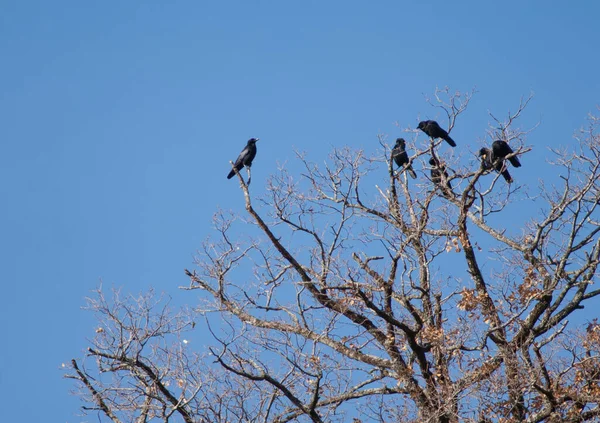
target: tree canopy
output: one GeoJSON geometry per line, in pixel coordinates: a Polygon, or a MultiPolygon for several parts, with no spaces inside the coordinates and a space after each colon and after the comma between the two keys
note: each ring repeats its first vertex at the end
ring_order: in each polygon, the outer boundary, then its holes
{"type": "MultiPolygon", "coordinates": [[[[600,416],[600,324],[576,318],[600,293],[595,286],[600,253],[600,141],[597,118],[592,116],[570,146],[549,152],[554,171],[551,181],[524,190],[518,179],[530,154],[547,154],[526,144],[529,131],[517,125],[530,97],[504,120],[491,115],[492,125],[480,146],[455,137],[457,148],[408,128],[406,151],[418,177],[414,181],[392,158],[393,141],[381,135],[377,152],[367,152],[344,146],[333,150],[325,162],[298,151],[296,156],[304,171],[293,175],[284,165],[269,178],[264,195],[255,198],[241,174],[237,174],[246,210],[238,212],[216,211],[213,236],[203,244],[193,269],[187,269],[191,304],[190,310],[171,310],[165,300],[151,292],[137,297],[116,295],[107,299],[100,288],[87,305],[98,315],[98,328],[84,359],[72,361],[67,377],[74,379],[85,410],[113,422],[179,421],[190,422],[531,422],[595,422],[600,416]],[[486,167],[473,152],[497,140],[508,142],[513,152],[486,167]],[[193,351],[186,343],[186,334],[201,326],[212,334],[204,349],[193,351]],[[511,157],[518,157],[523,167],[513,171],[511,184],[502,177],[511,157]]],[[[472,95],[437,90],[432,102],[446,120],[439,122],[450,134],[467,108],[472,95]]]]}

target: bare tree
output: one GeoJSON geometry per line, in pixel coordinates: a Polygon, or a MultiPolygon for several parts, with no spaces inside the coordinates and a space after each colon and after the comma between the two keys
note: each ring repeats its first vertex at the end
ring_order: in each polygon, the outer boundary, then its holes
{"type": "MultiPolygon", "coordinates": [[[[438,173],[442,183],[433,183],[425,171],[416,184],[394,169],[384,137],[380,138],[383,150],[372,156],[349,148],[335,149],[323,167],[298,154],[304,172],[296,177],[283,168],[270,178],[265,197],[254,198],[241,177],[240,185],[245,201],[245,216],[217,212],[214,220],[217,236],[205,243],[194,270],[185,270],[191,281],[184,289],[202,292],[203,302],[196,310],[215,338],[204,356],[190,353],[182,343],[184,331],[191,330],[193,315],[183,316],[155,306],[147,296],[131,302],[106,301],[100,292],[89,304],[101,316],[98,332],[87,355],[96,361],[92,371],[73,361],[69,377],[75,378],[88,407],[111,421],[278,422],[306,421],[319,422],[579,422],[600,420],[600,325],[594,320],[583,323],[576,313],[600,294],[594,287],[600,255],[600,138],[597,119],[591,116],[588,127],[578,134],[576,148],[551,152],[557,182],[548,186],[542,182],[535,195],[526,194],[518,183],[506,184],[497,173],[481,168],[475,155],[446,156],[439,140],[420,141],[413,131],[411,162],[428,171],[431,155],[449,171],[438,173]],[[535,211],[529,216],[510,209],[535,211]]],[[[527,97],[505,121],[492,116],[491,135],[505,139],[525,161],[530,149],[525,145],[527,132],[516,125],[529,101],[527,97]]],[[[447,114],[450,131],[456,125],[472,96],[437,89],[434,102],[447,114]]]]}

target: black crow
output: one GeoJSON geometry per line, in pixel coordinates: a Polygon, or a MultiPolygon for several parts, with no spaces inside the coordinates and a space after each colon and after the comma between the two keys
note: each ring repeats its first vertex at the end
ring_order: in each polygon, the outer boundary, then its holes
{"type": "Polygon", "coordinates": [[[433,139],[440,138],[444,139],[447,143],[453,147],[456,147],[456,144],[453,139],[449,136],[448,132],[439,126],[438,122],[431,120],[421,121],[418,125],[418,129],[422,130],[425,133],[433,139]]]}
{"type": "Polygon", "coordinates": [[[406,169],[409,173],[414,180],[417,176],[411,165],[409,163],[409,159],[405,149],[405,140],[402,138],[398,138],[394,147],[392,151],[392,157],[396,164],[400,167],[406,167],[406,169]]]}
{"type": "Polygon", "coordinates": [[[453,191],[452,190],[451,182],[448,180],[449,176],[445,164],[441,163],[435,158],[431,156],[429,163],[432,167],[430,173],[432,182],[441,188],[443,193],[446,194],[453,191]],[[442,181],[442,174],[446,181],[445,187],[441,185],[442,181]]]}
{"type": "Polygon", "coordinates": [[[513,182],[512,178],[505,165],[503,159],[495,161],[493,157],[493,151],[488,148],[481,148],[479,151],[479,156],[481,160],[481,167],[485,170],[489,170],[494,169],[501,174],[508,183],[512,183],[513,182]]]}
{"type": "MultiPolygon", "coordinates": [[[[251,138],[247,143],[246,147],[242,151],[235,162],[234,167],[239,172],[245,165],[250,176],[250,169],[252,162],[256,155],[257,150],[256,145],[257,138],[251,138]]],[[[235,175],[235,171],[232,169],[227,176],[227,179],[231,179],[235,175]]]]}
{"type": "MultiPolygon", "coordinates": [[[[499,159],[504,159],[507,155],[515,153],[505,141],[501,140],[497,140],[492,143],[492,161],[499,159]]],[[[513,156],[508,159],[514,167],[521,167],[521,164],[517,156],[513,156]]]]}

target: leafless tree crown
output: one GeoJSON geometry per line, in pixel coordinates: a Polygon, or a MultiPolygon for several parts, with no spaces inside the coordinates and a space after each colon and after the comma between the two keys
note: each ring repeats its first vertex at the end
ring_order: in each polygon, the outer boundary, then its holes
{"type": "MultiPolygon", "coordinates": [[[[269,180],[264,195],[255,199],[238,173],[246,212],[238,215],[219,211],[213,220],[217,235],[204,244],[194,270],[185,270],[191,283],[183,288],[200,294],[202,301],[192,312],[173,312],[152,294],[107,300],[100,289],[88,305],[98,316],[98,328],[84,361],[72,360],[67,376],[76,380],[85,411],[114,422],[432,422],[579,422],[600,420],[600,326],[595,319],[584,323],[576,312],[585,306],[592,309],[600,292],[595,286],[600,250],[600,138],[597,118],[591,117],[572,148],[549,151],[554,180],[527,189],[518,183],[532,149],[525,143],[529,130],[516,125],[530,99],[526,99],[504,120],[490,113],[491,125],[486,144],[498,138],[507,141],[524,164],[508,185],[497,172],[482,168],[476,155],[457,139],[458,147],[449,154],[447,146],[409,129],[408,151],[413,168],[422,170],[414,181],[394,166],[387,140],[381,135],[379,151],[373,155],[347,147],[334,149],[325,164],[316,164],[303,154],[296,154],[303,171],[296,175],[281,167],[269,180]],[[185,338],[194,334],[196,320],[212,334],[206,349],[194,352],[185,338]],[[432,181],[431,170],[441,170],[432,181]],[[535,210],[529,216],[518,210],[535,210]]],[[[431,103],[440,108],[449,132],[457,125],[472,96],[437,89],[431,103]]]]}

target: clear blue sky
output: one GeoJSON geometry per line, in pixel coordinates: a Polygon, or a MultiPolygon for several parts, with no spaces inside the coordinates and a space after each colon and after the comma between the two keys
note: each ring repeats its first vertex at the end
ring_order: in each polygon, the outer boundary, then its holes
{"type": "Polygon", "coordinates": [[[77,422],[78,400],[67,393],[73,385],[62,379],[61,363],[82,355],[95,323],[81,308],[85,298],[103,279],[105,287],[120,286],[133,294],[152,286],[192,305],[196,296],[178,292],[176,286],[188,284],[182,269],[191,266],[193,254],[210,232],[210,218],[217,207],[238,210],[243,205],[237,182],[225,180],[230,164],[250,136],[261,138],[253,172],[253,190],[260,195],[262,181],[286,160],[294,172],[293,147],[307,151],[313,160],[322,160],[332,146],[350,145],[371,151],[378,148],[377,133],[399,136],[395,122],[415,127],[419,117],[437,117],[423,99],[438,86],[464,91],[476,88],[479,92],[452,135],[460,146],[473,145],[486,132],[488,109],[502,115],[517,105],[521,96],[536,92],[524,122],[542,122],[527,142],[535,148],[514,176],[534,188],[544,167],[545,147],[571,143],[571,136],[600,101],[598,26],[600,3],[573,2],[556,7],[545,1],[462,2],[368,1],[132,1],[24,1],[0,2],[0,257],[2,280],[0,295],[0,402],[3,422],[77,422]]]}

